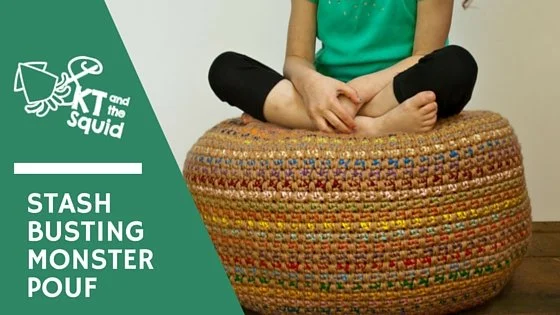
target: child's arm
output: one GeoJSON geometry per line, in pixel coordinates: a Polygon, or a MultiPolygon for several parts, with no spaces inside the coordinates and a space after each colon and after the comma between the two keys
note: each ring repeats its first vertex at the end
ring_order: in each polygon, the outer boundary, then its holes
{"type": "Polygon", "coordinates": [[[284,68],[284,74],[294,85],[299,90],[303,90],[302,88],[307,78],[318,74],[313,64],[315,55],[316,29],[316,15],[317,5],[307,0],[292,0],[291,12],[288,29],[288,35],[284,68]]]}
{"type": "Polygon", "coordinates": [[[405,59],[391,67],[375,73],[357,78],[347,83],[356,89],[364,101],[367,102],[392,81],[395,76],[413,66],[424,56],[435,50],[443,47],[448,36],[451,24],[453,5],[453,0],[418,0],[417,20],[413,52],[412,56],[405,59]]]}
{"type": "Polygon", "coordinates": [[[284,71],[285,77],[290,80],[303,99],[309,116],[320,131],[332,132],[332,127],[342,132],[350,132],[355,126],[353,118],[342,106],[337,97],[342,94],[346,96],[357,104],[361,102],[355,90],[343,82],[319,74],[313,65],[315,52],[316,32],[316,21],[317,5],[307,0],[292,0],[292,7],[288,31],[288,37],[284,71]]]}

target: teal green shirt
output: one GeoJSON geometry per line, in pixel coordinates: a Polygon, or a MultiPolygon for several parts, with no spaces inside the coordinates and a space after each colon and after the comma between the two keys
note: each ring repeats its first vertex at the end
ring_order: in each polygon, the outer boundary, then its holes
{"type": "Polygon", "coordinates": [[[417,0],[309,0],[317,4],[317,36],[322,45],[315,58],[315,65],[318,72],[345,82],[349,81],[356,77],[382,70],[412,55],[416,23],[417,0]]]}

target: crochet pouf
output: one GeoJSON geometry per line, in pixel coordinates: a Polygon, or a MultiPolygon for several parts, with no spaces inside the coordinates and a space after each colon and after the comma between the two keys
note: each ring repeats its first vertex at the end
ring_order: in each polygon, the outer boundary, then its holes
{"type": "Polygon", "coordinates": [[[454,312],[480,304],[497,295],[507,282],[527,251],[531,230],[531,210],[525,180],[520,146],[512,128],[506,119],[492,112],[470,111],[438,123],[433,131],[423,134],[403,134],[373,138],[285,129],[257,121],[245,125],[238,119],[226,120],[206,132],[189,151],[184,167],[184,178],[242,307],[264,314],[440,314],[454,312]]]}

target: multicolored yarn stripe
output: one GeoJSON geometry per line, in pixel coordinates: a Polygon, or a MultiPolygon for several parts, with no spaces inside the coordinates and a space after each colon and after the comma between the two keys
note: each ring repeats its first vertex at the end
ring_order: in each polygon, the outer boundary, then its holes
{"type": "Polygon", "coordinates": [[[472,110],[438,123],[437,128],[428,134],[400,135],[377,138],[361,138],[349,135],[331,135],[301,130],[287,130],[257,121],[244,126],[238,119],[224,121],[204,134],[188,153],[184,168],[184,177],[238,297],[244,307],[265,314],[441,314],[458,311],[485,302],[500,292],[527,251],[531,230],[531,209],[526,187],[520,146],[510,124],[498,114],[472,110]]]}

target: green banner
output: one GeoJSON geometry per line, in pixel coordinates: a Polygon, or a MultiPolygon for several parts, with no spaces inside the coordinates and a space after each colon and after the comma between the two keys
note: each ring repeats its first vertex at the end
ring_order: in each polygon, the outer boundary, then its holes
{"type": "Polygon", "coordinates": [[[2,1],[0,13],[2,38],[0,99],[3,107],[1,160],[2,203],[0,237],[3,249],[1,264],[1,314],[243,314],[200,217],[193,204],[166,140],[110,15],[103,1],[2,1]]]}

